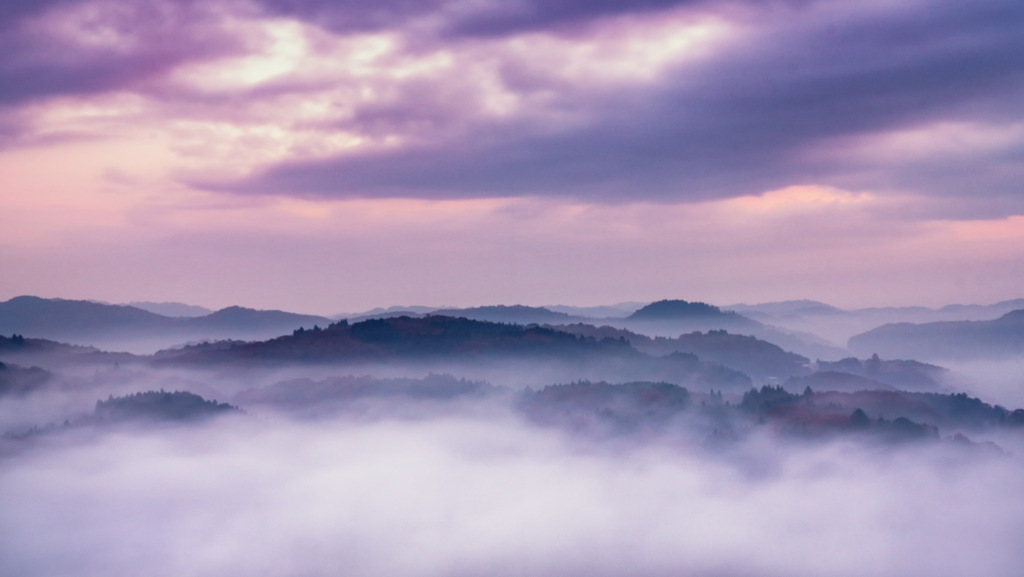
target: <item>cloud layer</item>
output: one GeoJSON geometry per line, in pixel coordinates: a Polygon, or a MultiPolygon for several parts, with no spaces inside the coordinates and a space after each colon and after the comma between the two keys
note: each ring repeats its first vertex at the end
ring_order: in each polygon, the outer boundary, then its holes
{"type": "Polygon", "coordinates": [[[10,277],[2,292],[116,300],[198,300],[213,307],[240,304],[281,308],[311,302],[265,287],[280,278],[367,279],[346,304],[326,287],[309,313],[392,305],[369,297],[442,305],[489,304],[508,298],[540,305],[583,298],[588,304],[672,296],[725,301],[834,296],[878,263],[878,280],[861,284],[860,295],[838,295],[839,304],[880,304],[877,295],[920,295],[925,285],[930,304],[1015,298],[1020,275],[1010,265],[1024,249],[1014,228],[1023,213],[1024,122],[1018,108],[1024,94],[1024,7],[1011,0],[881,2],[700,0],[501,2],[463,0],[336,2],[160,0],[137,6],[103,0],[15,1],[0,7],[0,165],[5,193],[0,221],[12,240],[0,253],[10,277]],[[425,293],[400,292],[400,281],[434,263],[425,293]],[[761,297],[736,290],[755,285],[771,288],[761,297]],[[217,276],[219,288],[195,286],[217,276]],[[551,276],[576,269],[576,279],[551,276]],[[125,276],[112,286],[112,268],[125,276]]]}
{"type": "MultiPolygon", "coordinates": [[[[901,190],[945,197],[962,196],[969,183],[974,195],[992,198],[998,206],[1019,210],[1015,199],[1020,176],[1014,162],[1021,152],[1019,135],[1002,142],[999,155],[939,147],[920,159],[912,146],[890,151],[887,159],[868,154],[876,142],[910,130],[920,132],[923,140],[981,139],[1014,118],[1022,86],[1019,25],[1024,13],[1014,4],[961,7],[946,3],[921,3],[899,8],[868,4],[853,10],[825,2],[742,10],[738,16],[714,16],[717,29],[704,47],[695,41],[698,57],[688,61],[686,49],[645,78],[625,76],[595,83],[601,72],[579,79],[545,63],[588,41],[607,46],[614,67],[624,48],[607,39],[621,35],[641,37],[666,16],[676,24],[666,39],[712,24],[699,23],[698,8],[666,14],[640,14],[628,23],[594,17],[569,40],[539,23],[530,33],[566,42],[548,54],[508,54],[505,48],[519,38],[511,35],[459,41],[457,59],[472,62],[479,53],[499,60],[493,79],[514,103],[507,115],[479,118],[453,139],[434,139],[386,150],[371,150],[309,161],[289,160],[240,184],[239,189],[333,196],[411,196],[564,195],[611,201],[629,199],[693,200],[750,194],[794,184],[814,183],[865,190],[901,190]],[[537,102],[523,102],[532,94],[544,94],[537,102]],[[915,158],[895,166],[907,154],[915,158]]],[[[397,100],[372,120],[419,117],[434,105],[443,111],[445,103],[420,92],[397,100]]],[[[638,71],[650,62],[646,55],[634,54],[622,66],[638,71]]],[[[461,100],[445,102],[463,112],[474,103],[461,100]]],[[[358,112],[351,121],[361,131],[358,112]]]]}
{"type": "MultiPolygon", "coordinates": [[[[210,125],[212,139],[253,138],[271,149],[259,157],[239,158],[244,175],[211,168],[185,176],[187,182],[216,189],[316,197],[471,198],[501,196],[565,196],[611,202],[639,199],[677,201],[741,196],[801,183],[959,198],[969,192],[984,214],[1019,213],[1020,159],[1024,137],[1017,104],[1024,88],[1023,8],[1016,1],[992,0],[970,4],[933,0],[892,5],[884,3],[703,1],[491,3],[459,2],[159,2],[136,8],[96,0],[10,4],[3,18],[5,53],[0,69],[0,101],[10,108],[64,98],[96,98],[128,91],[141,97],[155,120],[210,125]],[[215,127],[229,121],[239,135],[215,127]]],[[[28,119],[22,129],[27,133],[44,128],[28,119]]]]}
{"type": "Polygon", "coordinates": [[[550,431],[528,429],[504,420],[438,419],[425,421],[354,424],[216,426],[192,431],[109,434],[85,442],[20,456],[0,469],[4,539],[0,546],[0,569],[20,575],[218,575],[241,572],[250,575],[450,575],[620,575],[625,572],[648,575],[907,575],[1013,575],[1022,558],[1017,543],[1024,505],[1017,488],[1021,464],[1015,459],[982,459],[949,466],[964,455],[920,452],[869,455],[853,444],[783,449],[764,439],[724,460],[672,446],[608,448],[570,442],[550,431]]]}

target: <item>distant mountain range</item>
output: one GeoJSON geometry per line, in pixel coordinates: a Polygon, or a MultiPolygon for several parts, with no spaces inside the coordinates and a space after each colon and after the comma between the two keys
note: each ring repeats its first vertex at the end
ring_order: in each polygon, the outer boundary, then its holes
{"type": "Polygon", "coordinates": [[[405,316],[412,317],[422,317],[436,315],[492,322],[518,324],[522,325],[567,322],[593,319],[556,311],[543,307],[536,307],[521,305],[492,305],[486,306],[459,308],[394,307],[386,309],[377,309],[366,313],[345,317],[351,322],[359,322],[364,320],[405,316]]]}
{"type": "Polygon", "coordinates": [[[725,330],[731,333],[754,336],[800,355],[816,358],[837,359],[847,355],[845,351],[809,333],[786,330],[754,320],[743,315],[704,303],[676,299],[657,301],[639,309],[624,319],[602,319],[601,323],[656,337],[675,338],[687,333],[725,330]]]}
{"type": "Polygon", "coordinates": [[[501,305],[454,309],[437,309],[430,314],[501,323],[513,323],[523,325],[571,322],[575,320],[580,320],[584,318],[561,312],[556,312],[545,308],[520,305],[507,306],[501,305]]]}
{"type": "Polygon", "coordinates": [[[880,307],[845,310],[818,301],[804,300],[788,301],[750,305],[733,305],[722,308],[740,313],[752,319],[775,326],[795,331],[815,334],[837,345],[845,345],[851,337],[886,324],[905,323],[925,323],[949,321],[972,321],[993,320],[1011,311],[1024,309],[1024,299],[1014,299],[987,305],[950,305],[935,309],[917,306],[911,307],[880,307]]]}
{"type": "Polygon", "coordinates": [[[988,359],[1013,357],[1024,358],[1024,309],[1007,313],[997,319],[985,321],[952,321],[917,324],[907,323],[887,324],[853,337],[849,340],[849,348],[856,352],[883,351],[887,354],[937,361],[955,359],[988,359]]]}
{"type": "Polygon", "coordinates": [[[809,300],[796,300],[765,303],[752,305],[738,304],[720,307],[724,310],[733,311],[755,318],[805,317],[818,316],[848,316],[897,315],[903,317],[905,321],[928,322],[944,320],[986,320],[995,318],[1013,310],[1024,309],[1024,298],[998,302],[990,305],[962,304],[954,304],[936,308],[917,306],[891,307],[874,307],[854,309],[843,309],[819,301],[809,300]]]}
{"type": "Polygon", "coordinates": [[[131,306],[105,304],[81,300],[47,299],[31,296],[22,296],[0,303],[0,335],[18,334],[23,336],[58,340],[69,343],[94,345],[109,349],[145,353],[161,348],[188,341],[225,338],[248,339],[264,339],[288,333],[302,326],[327,325],[332,321],[326,317],[232,307],[201,316],[187,318],[166,316],[131,306]]]}
{"type": "Polygon", "coordinates": [[[359,313],[351,314],[333,315],[335,319],[348,318],[349,322],[388,316],[410,316],[432,314],[437,314],[441,311],[452,311],[465,312],[462,316],[469,318],[475,318],[475,313],[487,314],[487,309],[502,308],[531,309],[525,313],[529,316],[535,312],[543,314],[542,310],[550,312],[563,313],[574,318],[600,319],[609,318],[624,318],[649,303],[629,301],[610,305],[588,306],[550,305],[542,307],[529,307],[522,305],[505,306],[501,305],[463,308],[449,307],[403,306],[380,307],[359,313]]]}
{"type": "MultiPolygon", "coordinates": [[[[847,352],[812,335],[782,330],[708,304],[681,300],[664,300],[642,306],[637,303],[626,303],[616,306],[617,315],[608,317],[592,317],[575,314],[587,309],[563,307],[556,311],[546,307],[532,307],[523,305],[433,309],[425,314],[399,308],[379,309],[376,313],[351,316],[347,320],[354,322],[377,318],[392,318],[401,316],[420,317],[428,315],[440,315],[502,323],[552,325],[581,324],[605,325],[654,336],[677,337],[681,334],[696,331],[721,330],[753,335],[804,355],[820,358],[842,358],[847,352]],[[631,313],[627,311],[637,305],[631,313]]],[[[602,310],[600,306],[589,310],[602,310]]]]}
{"type": "Polygon", "coordinates": [[[160,366],[268,368],[278,366],[398,366],[438,369],[491,367],[491,373],[474,373],[481,378],[496,374],[533,375],[532,382],[543,382],[543,377],[569,379],[579,378],[652,379],[737,390],[756,382],[784,383],[791,388],[813,387],[844,391],[869,389],[941,390],[945,384],[945,369],[913,361],[848,358],[835,362],[810,360],[755,337],[718,330],[686,333],[674,338],[648,336],[608,326],[598,327],[581,323],[562,325],[521,325],[433,315],[424,317],[394,317],[370,319],[356,323],[341,321],[320,327],[296,329],[290,334],[262,341],[219,340],[163,350],[149,356],[105,352],[92,347],[70,345],[42,339],[0,336],[0,360],[23,366],[40,366],[52,371],[71,367],[160,366]]]}
{"type": "Polygon", "coordinates": [[[722,307],[726,310],[733,311],[756,318],[758,317],[769,318],[784,316],[797,316],[843,314],[847,312],[839,308],[818,301],[802,299],[796,300],[756,304],[757,305],[738,304],[722,307]]]}
{"type": "Polygon", "coordinates": [[[421,307],[378,309],[363,314],[347,317],[350,321],[401,316],[441,315],[493,322],[513,323],[525,325],[597,321],[624,322],[640,324],[653,323],[709,325],[713,328],[728,326],[735,328],[761,325],[734,312],[722,310],[715,306],[699,302],[676,300],[660,300],[646,305],[634,303],[620,307],[537,307],[521,305],[497,305],[462,308],[440,308],[423,311],[421,307]],[[608,317],[592,314],[596,312],[614,312],[608,317]]]}
{"type": "Polygon", "coordinates": [[[160,353],[162,358],[193,362],[221,361],[241,359],[250,362],[305,362],[372,361],[401,358],[410,359],[457,355],[463,359],[501,355],[545,356],[563,358],[603,354],[622,354],[637,353],[621,341],[585,339],[566,333],[534,326],[529,327],[438,315],[424,317],[392,317],[367,320],[353,324],[342,321],[320,328],[296,330],[291,334],[260,342],[243,343],[224,349],[199,345],[160,353]]]}
{"type": "Polygon", "coordinates": [[[691,384],[711,384],[732,389],[749,386],[752,380],[743,372],[684,353],[654,356],[640,352],[623,339],[587,337],[537,325],[526,326],[435,315],[423,317],[392,317],[367,320],[352,324],[344,320],[321,329],[299,329],[292,334],[261,342],[217,343],[199,344],[157,353],[156,362],[163,366],[231,366],[260,367],[308,365],[357,366],[380,365],[443,369],[454,366],[470,371],[483,368],[514,375],[536,372],[539,376],[553,374],[568,378],[577,378],[670,379],[691,384]]]}
{"type": "MultiPolygon", "coordinates": [[[[49,395],[65,399],[72,426],[187,421],[234,412],[236,408],[204,399],[224,399],[241,406],[301,418],[367,418],[375,415],[433,413],[481,403],[499,402],[532,422],[600,436],[680,434],[690,442],[725,443],[764,425],[783,434],[813,438],[852,435],[879,440],[939,439],[938,426],[957,430],[1016,427],[1024,423],[1024,411],[1012,411],[950,391],[949,370],[917,360],[986,354],[1013,355],[1024,351],[1024,310],[1010,312],[995,320],[883,325],[852,340],[850,346],[866,355],[814,360],[758,335],[800,341],[797,336],[713,305],[677,300],[658,301],[617,319],[587,319],[563,312],[521,305],[444,309],[445,315],[383,310],[379,317],[356,321],[232,307],[194,317],[169,317],[129,306],[20,296],[0,305],[0,343],[0,401],[23,407],[49,395]],[[272,333],[267,338],[207,340],[143,355],[119,353],[32,336],[28,328],[66,340],[67,335],[137,338],[155,330],[170,336],[272,333]],[[150,390],[171,381],[183,385],[178,393],[150,390]],[[90,414],[92,399],[105,397],[90,414]]],[[[828,314],[817,303],[805,301],[775,307],[775,313],[828,314]]]]}
{"type": "Polygon", "coordinates": [[[628,301],[611,305],[583,307],[585,306],[551,305],[543,307],[549,310],[565,313],[573,316],[591,318],[625,318],[648,303],[632,301],[628,301]]]}
{"type": "MultiPolygon", "coordinates": [[[[731,311],[705,303],[666,299],[641,306],[629,314],[620,314],[635,304],[619,305],[620,317],[593,318],[543,307],[497,305],[463,308],[394,307],[347,319],[351,324],[370,319],[448,317],[521,326],[539,325],[561,327],[589,325],[596,328],[569,330],[579,335],[597,336],[598,330],[615,329],[639,351],[657,356],[674,352],[692,352],[701,358],[744,369],[754,378],[800,376],[797,366],[809,359],[840,360],[851,353],[814,335],[825,334],[835,337],[858,328],[848,342],[853,353],[865,357],[877,352],[887,358],[916,358],[929,361],[947,358],[1004,357],[1021,354],[1021,324],[1013,312],[1003,312],[1001,318],[916,324],[876,322],[891,318],[943,316],[990,316],[1009,307],[1024,304],[1024,300],[1006,301],[992,305],[955,305],[934,310],[921,307],[862,309],[848,312],[817,301],[806,300],[736,306],[731,311]],[[701,347],[714,339],[731,341],[731,358],[716,356],[721,353],[701,347]],[[796,356],[787,360],[753,341],[740,342],[740,336],[752,337],[796,356]],[[774,369],[765,355],[778,357],[774,369]],[[719,330],[729,334],[710,337],[719,330]]],[[[213,340],[265,341],[304,328],[311,331],[334,323],[327,317],[233,306],[212,312],[180,303],[137,303],[150,309],[85,301],[22,296],[0,303],[0,335],[17,335],[142,354],[190,343],[213,340]],[[174,316],[152,312],[159,309],[174,316]]]]}
{"type": "Polygon", "coordinates": [[[694,354],[700,358],[738,369],[758,380],[769,378],[784,379],[809,373],[810,360],[806,357],[786,351],[774,344],[751,336],[736,334],[723,330],[684,333],[677,337],[651,337],[630,331],[609,326],[596,327],[588,324],[578,323],[566,325],[553,325],[552,328],[597,339],[624,339],[639,351],[656,356],[660,356],[678,352],[694,354]]]}
{"type": "Polygon", "coordinates": [[[204,307],[175,302],[162,302],[137,301],[128,303],[127,306],[141,309],[164,316],[171,317],[184,317],[189,318],[207,315],[215,311],[204,307]]]}

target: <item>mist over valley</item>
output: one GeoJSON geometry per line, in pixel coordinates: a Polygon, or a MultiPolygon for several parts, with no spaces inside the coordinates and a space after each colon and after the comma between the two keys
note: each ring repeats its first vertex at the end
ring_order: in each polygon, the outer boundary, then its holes
{"type": "MultiPolygon", "coordinates": [[[[569,574],[818,575],[927,573],[1013,575],[1022,558],[1015,537],[1024,527],[1024,499],[1015,487],[1024,470],[1024,385],[1020,373],[1004,374],[996,387],[988,377],[1002,365],[977,362],[966,371],[876,350],[861,356],[830,343],[827,358],[804,356],[786,345],[829,342],[822,336],[769,324],[708,304],[672,299],[639,306],[626,316],[594,317],[539,307],[497,306],[466,309],[387,308],[337,319],[255,311],[204,315],[188,329],[197,341],[149,352],[112,352],[80,340],[92,334],[99,343],[177,337],[180,319],[154,320],[121,306],[42,299],[0,302],[0,354],[0,499],[3,511],[0,573],[16,575],[330,575],[341,566],[351,575],[569,574]],[[253,316],[291,324],[271,338],[251,338],[253,316]],[[91,311],[91,324],[60,339],[61,327],[82,322],[78,311],[91,311]],[[33,312],[6,313],[26,301],[33,312]]],[[[965,355],[973,355],[977,343],[965,342],[965,355]]]]}

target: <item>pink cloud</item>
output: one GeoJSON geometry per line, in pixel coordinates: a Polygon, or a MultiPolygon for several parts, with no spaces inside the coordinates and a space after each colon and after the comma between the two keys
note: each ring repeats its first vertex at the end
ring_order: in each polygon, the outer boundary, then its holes
{"type": "Polygon", "coordinates": [[[679,296],[722,302],[807,295],[853,303],[914,298],[927,285],[932,302],[1016,296],[1019,278],[1007,264],[1019,257],[1020,169],[1012,162],[1023,143],[1017,118],[1020,58],[1017,3],[956,7],[926,3],[899,9],[814,3],[801,7],[669,2],[538,5],[518,2],[509,12],[481,12],[445,3],[348,3],[342,12],[327,4],[162,2],[145,6],[71,0],[0,10],[0,74],[2,201],[1,221],[14,238],[2,254],[15,273],[1,289],[12,295],[62,285],[84,297],[142,292],[170,301],[178,290],[220,304],[275,306],[272,295],[287,295],[295,278],[323,279],[324,287],[307,286],[297,304],[329,310],[416,301],[440,304],[626,300],[679,296]],[[54,286],[61,270],[86,271],[54,286]]]}

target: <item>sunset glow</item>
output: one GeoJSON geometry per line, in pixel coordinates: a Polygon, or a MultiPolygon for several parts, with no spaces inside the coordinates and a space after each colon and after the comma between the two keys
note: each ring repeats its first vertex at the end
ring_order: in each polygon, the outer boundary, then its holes
{"type": "Polygon", "coordinates": [[[1024,249],[1021,86],[1020,7],[996,0],[974,10],[926,1],[897,10],[818,3],[760,7],[732,1],[550,6],[525,2],[508,9],[466,2],[352,4],[299,7],[272,1],[194,3],[166,0],[143,6],[96,0],[60,0],[19,6],[0,14],[4,53],[0,74],[0,220],[8,234],[0,255],[6,273],[0,298],[26,293],[116,301],[142,289],[137,298],[334,312],[383,305],[388,298],[428,304],[487,304],[511,297],[532,304],[567,302],[595,303],[673,296],[721,302],[757,298],[818,298],[839,304],[867,305],[911,295],[934,304],[1018,297],[1024,249]],[[305,277],[311,287],[301,299],[271,288],[247,292],[267,268],[305,277]],[[338,288],[328,271],[352,267],[370,271],[338,288]],[[125,262],[115,275],[96,264],[61,273],[67,262],[96,263],[113,258],[125,262]],[[152,281],[171,275],[199,280],[167,284],[152,281]],[[985,277],[983,285],[942,280],[985,277]],[[254,268],[248,252],[261,255],[263,266],[254,268]]]}

